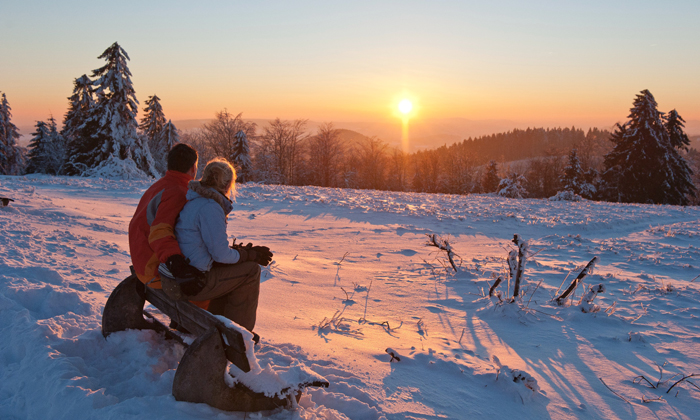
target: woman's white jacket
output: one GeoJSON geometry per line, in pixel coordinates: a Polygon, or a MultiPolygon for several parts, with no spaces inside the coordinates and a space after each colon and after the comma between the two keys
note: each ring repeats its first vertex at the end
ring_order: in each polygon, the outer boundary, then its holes
{"type": "Polygon", "coordinates": [[[191,265],[204,272],[209,271],[214,261],[221,263],[233,264],[239,262],[240,255],[236,250],[229,248],[226,219],[233,207],[230,201],[220,193],[212,188],[202,186],[198,181],[190,181],[186,197],[188,201],[180,213],[175,228],[175,234],[181,250],[184,256],[189,259],[191,265]]]}

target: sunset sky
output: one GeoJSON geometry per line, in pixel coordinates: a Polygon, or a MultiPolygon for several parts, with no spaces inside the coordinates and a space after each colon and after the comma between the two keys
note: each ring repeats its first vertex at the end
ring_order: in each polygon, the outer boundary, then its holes
{"type": "Polygon", "coordinates": [[[307,118],[318,121],[381,121],[399,118],[398,103],[406,98],[413,102],[412,119],[450,118],[514,120],[534,125],[559,125],[608,126],[625,118],[636,93],[649,88],[665,112],[675,107],[686,120],[700,120],[700,1],[638,1],[357,1],[347,2],[311,1],[220,2],[164,1],[126,1],[116,2],[0,0],[0,91],[7,93],[17,126],[29,126],[51,114],[62,120],[74,79],[103,65],[97,57],[116,40],[128,53],[140,110],[149,94],[160,96],[167,117],[175,120],[209,118],[223,108],[250,118],[307,118]]]}

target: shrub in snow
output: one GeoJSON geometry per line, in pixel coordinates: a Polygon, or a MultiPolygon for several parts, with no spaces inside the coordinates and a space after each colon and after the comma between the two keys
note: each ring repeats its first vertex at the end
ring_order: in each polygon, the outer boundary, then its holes
{"type": "Polygon", "coordinates": [[[494,355],[492,359],[497,368],[497,375],[496,380],[505,387],[516,392],[519,395],[523,403],[526,399],[530,399],[541,391],[536,379],[531,375],[524,371],[516,369],[510,369],[507,365],[502,365],[498,357],[494,355]],[[501,376],[506,380],[500,380],[501,376]]]}
{"type": "Polygon", "coordinates": [[[601,308],[593,303],[593,302],[599,293],[605,293],[605,285],[601,284],[590,286],[589,290],[583,297],[580,305],[582,312],[587,313],[598,312],[601,308]]]}
{"type": "Polygon", "coordinates": [[[526,180],[523,176],[516,173],[510,173],[508,177],[503,179],[500,181],[498,195],[503,197],[512,198],[522,199],[528,194],[524,186],[526,182],[526,180]]]}
{"type": "Polygon", "coordinates": [[[560,191],[554,196],[549,198],[549,201],[567,201],[578,202],[582,200],[582,197],[579,195],[570,190],[566,190],[564,191],[560,191]]]}

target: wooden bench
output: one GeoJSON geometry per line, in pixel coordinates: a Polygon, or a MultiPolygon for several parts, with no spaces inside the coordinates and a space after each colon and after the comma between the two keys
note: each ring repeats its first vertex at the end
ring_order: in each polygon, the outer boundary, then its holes
{"type": "MultiPolygon", "coordinates": [[[[176,400],[207,404],[223,410],[234,411],[255,411],[270,410],[280,407],[286,407],[293,403],[292,398],[299,398],[301,391],[282,397],[268,397],[261,393],[254,392],[240,383],[230,388],[223,379],[228,360],[244,372],[249,372],[251,368],[246,353],[246,346],[242,334],[237,330],[228,326],[215,316],[187,301],[173,301],[162,290],[146,287],[138,278],[131,267],[132,274],[120,283],[110,295],[103,311],[102,332],[105,337],[112,333],[129,329],[151,329],[162,332],[169,338],[177,340],[187,348],[175,374],[172,393],[176,400]],[[183,341],[181,337],[162,323],[153,315],[144,310],[146,300],[173,321],[198,338],[189,345],[183,341]]],[[[298,390],[310,386],[328,387],[328,382],[299,383],[298,390]]]]}

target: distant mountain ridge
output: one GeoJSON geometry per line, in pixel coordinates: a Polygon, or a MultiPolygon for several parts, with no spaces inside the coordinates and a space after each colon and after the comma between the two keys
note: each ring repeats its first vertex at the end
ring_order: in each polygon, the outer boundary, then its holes
{"type": "MultiPolygon", "coordinates": [[[[460,118],[447,118],[418,121],[409,124],[409,141],[411,151],[430,149],[445,145],[450,145],[468,138],[507,132],[517,129],[547,126],[552,127],[564,127],[569,125],[545,124],[534,124],[508,120],[471,120],[460,118]]],[[[399,121],[375,122],[334,122],[335,127],[355,132],[363,136],[370,137],[375,136],[395,147],[400,147],[402,127],[399,121]]],[[[686,133],[694,140],[692,146],[700,151],[700,120],[688,120],[686,124],[686,133]]],[[[211,119],[187,119],[172,121],[177,128],[185,131],[198,128],[211,121],[211,119]]],[[[19,126],[21,137],[19,144],[24,147],[28,144],[35,130],[35,126],[19,126]]],[[[308,132],[312,135],[323,121],[310,121],[306,124],[308,132]]],[[[261,130],[271,119],[264,119],[256,118],[247,120],[255,122],[261,130]]],[[[598,128],[611,130],[613,124],[607,127],[603,126],[598,128]]],[[[576,126],[578,128],[589,128],[576,126]]]]}

